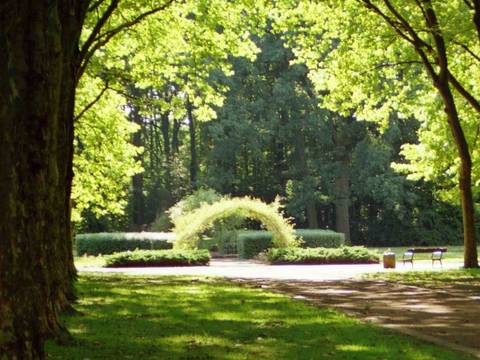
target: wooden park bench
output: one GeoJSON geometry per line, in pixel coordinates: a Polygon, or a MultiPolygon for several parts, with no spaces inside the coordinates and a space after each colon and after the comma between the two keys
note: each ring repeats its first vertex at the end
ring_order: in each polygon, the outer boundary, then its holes
{"type": "Polygon", "coordinates": [[[404,252],[402,260],[404,265],[407,261],[411,263],[413,268],[413,262],[415,254],[420,253],[431,253],[432,266],[434,265],[435,261],[438,261],[442,266],[442,257],[444,252],[447,252],[447,248],[435,247],[423,247],[421,248],[412,248],[408,249],[404,252]]]}

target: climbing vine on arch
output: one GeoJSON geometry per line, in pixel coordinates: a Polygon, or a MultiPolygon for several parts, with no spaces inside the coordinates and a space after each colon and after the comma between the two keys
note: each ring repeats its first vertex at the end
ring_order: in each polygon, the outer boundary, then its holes
{"type": "Polygon", "coordinates": [[[287,218],[286,220],[280,212],[278,203],[267,204],[257,199],[245,198],[222,199],[212,204],[205,204],[196,210],[176,219],[174,231],[177,237],[175,244],[175,248],[190,249],[198,248],[200,237],[202,233],[212,227],[215,221],[225,219],[232,216],[236,216],[258,220],[273,234],[273,247],[289,247],[298,245],[294,234],[293,227],[287,218]]]}

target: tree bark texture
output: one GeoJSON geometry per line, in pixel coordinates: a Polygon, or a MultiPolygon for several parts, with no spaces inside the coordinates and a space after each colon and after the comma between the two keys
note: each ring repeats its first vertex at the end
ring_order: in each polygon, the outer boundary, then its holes
{"type": "Polygon", "coordinates": [[[56,156],[62,69],[61,32],[58,8],[39,1],[12,1],[2,7],[0,45],[2,56],[0,60],[0,76],[3,80],[0,91],[0,137],[2,145],[0,149],[0,210],[2,215],[0,219],[0,344],[1,359],[35,359],[43,357],[43,338],[50,333],[56,333],[61,329],[57,316],[57,292],[56,273],[52,271],[53,265],[48,262],[53,255],[49,252],[55,248],[59,228],[51,225],[57,215],[55,194],[60,182],[56,156]]]}

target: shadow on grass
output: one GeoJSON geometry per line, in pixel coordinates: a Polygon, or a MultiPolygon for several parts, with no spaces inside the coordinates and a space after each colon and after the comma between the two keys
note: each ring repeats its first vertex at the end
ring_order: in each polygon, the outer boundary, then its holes
{"type": "Polygon", "coordinates": [[[214,279],[166,278],[131,277],[89,275],[81,277],[79,287],[81,298],[77,307],[83,314],[66,317],[66,323],[76,340],[74,345],[60,346],[51,342],[47,344],[47,353],[51,359],[253,359],[462,359],[461,355],[388,331],[360,323],[332,310],[316,308],[281,295],[235,285],[214,279]]]}

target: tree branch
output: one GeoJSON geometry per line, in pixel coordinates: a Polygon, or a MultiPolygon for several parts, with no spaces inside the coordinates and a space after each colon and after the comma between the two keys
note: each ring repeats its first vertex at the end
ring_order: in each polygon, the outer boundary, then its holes
{"type": "Polygon", "coordinates": [[[475,25],[479,39],[480,41],[480,0],[472,0],[473,2],[473,8],[474,12],[473,19],[472,19],[475,25]]]}
{"type": "Polygon", "coordinates": [[[449,82],[458,92],[476,111],[480,113],[480,102],[469,92],[465,89],[455,77],[449,70],[447,70],[448,80],[449,82]]]}
{"type": "MultiPolygon", "coordinates": [[[[168,0],[160,6],[154,8],[139,15],[133,19],[122,24],[112,29],[100,34],[100,30],[108,19],[112,14],[116,7],[109,13],[107,18],[103,19],[106,13],[107,15],[108,9],[96,25],[94,31],[100,23],[102,23],[95,35],[92,33],[87,41],[82,48],[80,55],[80,64],[78,72],[78,78],[83,74],[95,51],[107,44],[113,37],[122,31],[131,27],[139,23],[147,17],[156,13],[164,10],[172,4],[176,0],[168,0]]],[[[109,10],[113,2],[118,4],[119,0],[112,0],[109,10]]]]}
{"type": "Polygon", "coordinates": [[[105,0],[97,0],[97,1],[93,3],[93,4],[88,7],[87,12],[92,12],[96,9],[103,3],[104,3],[105,0]]]}
{"type": "Polygon", "coordinates": [[[84,109],[78,113],[79,114],[74,117],[74,122],[78,121],[83,115],[99,101],[107,89],[109,89],[108,82],[106,82],[104,87],[96,97],[91,102],[86,105],[84,109]]]}
{"type": "Polygon", "coordinates": [[[480,62],[480,56],[479,56],[476,54],[466,45],[465,44],[454,41],[452,41],[452,43],[462,48],[476,60],[480,62]]]}
{"type": "Polygon", "coordinates": [[[436,79],[437,75],[427,55],[423,49],[425,46],[429,51],[433,51],[430,45],[422,40],[411,26],[392,5],[389,0],[384,0],[384,2],[391,13],[398,20],[396,21],[384,13],[380,8],[376,6],[369,0],[357,0],[364,4],[366,8],[371,10],[385,20],[401,38],[410,43],[420,57],[428,73],[432,79],[436,79]],[[403,31],[403,30],[407,31],[408,35],[403,31]]]}
{"type": "MultiPolygon", "coordinates": [[[[113,13],[118,6],[119,0],[111,0],[110,4],[103,14],[97,22],[94,27],[91,33],[81,48],[77,60],[79,65],[84,61],[85,57],[89,50],[89,49],[95,41],[102,28],[106,23],[113,13]]],[[[81,74],[80,75],[76,78],[80,78],[81,74]]]]}

